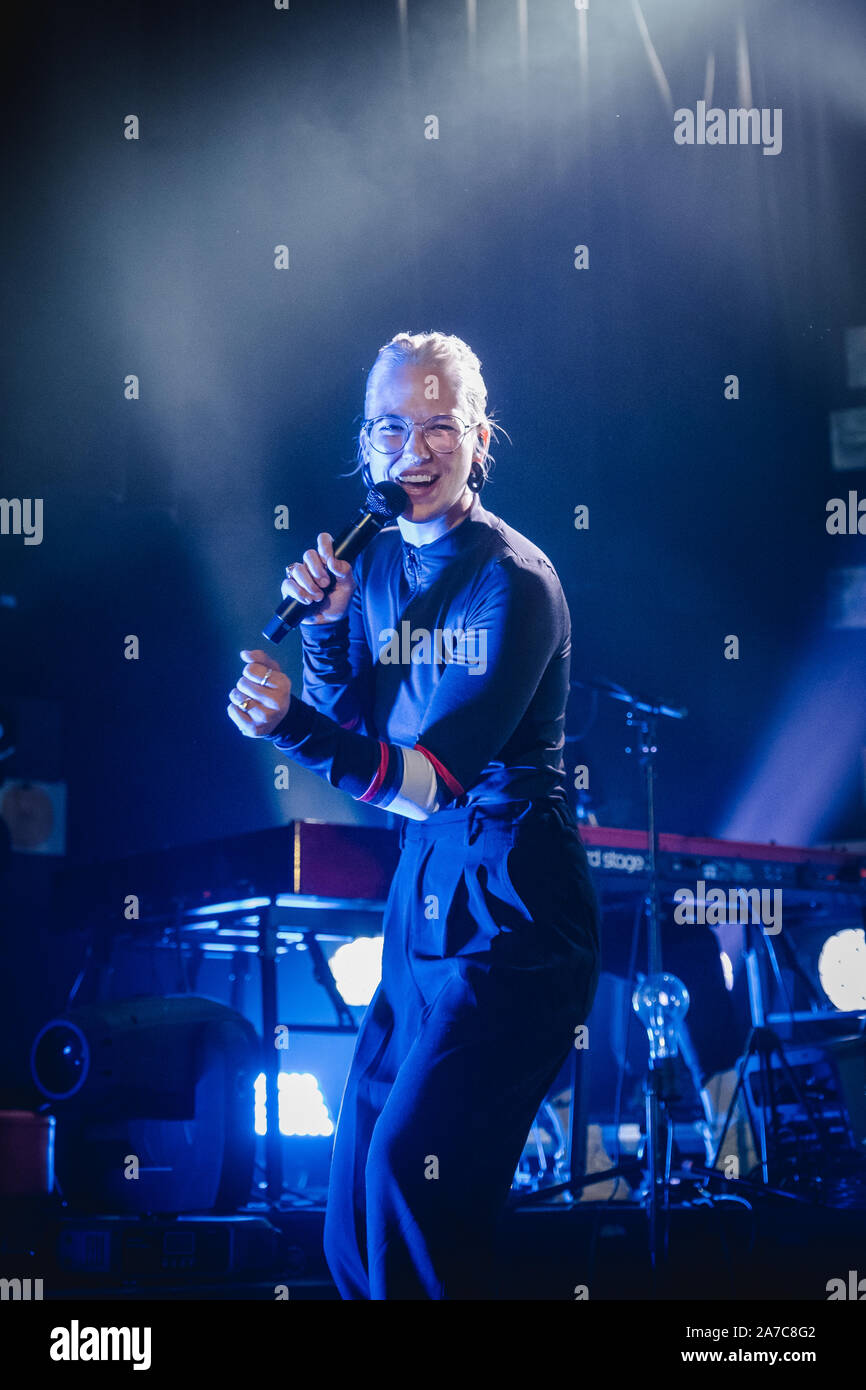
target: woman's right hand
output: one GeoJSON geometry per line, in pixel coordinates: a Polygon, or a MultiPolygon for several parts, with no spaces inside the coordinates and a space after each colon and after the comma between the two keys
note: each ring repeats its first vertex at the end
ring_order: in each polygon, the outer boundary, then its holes
{"type": "Polygon", "coordinates": [[[303,554],[303,560],[286,567],[287,578],[282,583],[281,592],[283,598],[293,598],[310,605],[321,603],[324,588],[333,576],[336,583],[314,614],[302,620],[302,624],[317,624],[335,622],[347,612],[356,584],[350,563],[334,558],[333,539],[329,533],[320,533],[317,538],[317,550],[309,549],[303,554]]]}

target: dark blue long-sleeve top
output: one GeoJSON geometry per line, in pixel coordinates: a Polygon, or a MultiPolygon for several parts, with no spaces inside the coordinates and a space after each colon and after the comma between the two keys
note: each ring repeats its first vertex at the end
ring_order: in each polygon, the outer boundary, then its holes
{"type": "Polygon", "coordinates": [[[356,588],[347,615],[332,624],[303,624],[303,699],[292,696],[288,713],[271,737],[276,746],[357,799],[414,819],[425,819],[444,806],[566,796],[562,752],[570,666],[570,618],[562,588],[551,562],[533,543],[483,508],[477,495],[466,518],[440,538],[420,547],[407,543],[396,525],[380,532],[355,562],[356,588]]]}

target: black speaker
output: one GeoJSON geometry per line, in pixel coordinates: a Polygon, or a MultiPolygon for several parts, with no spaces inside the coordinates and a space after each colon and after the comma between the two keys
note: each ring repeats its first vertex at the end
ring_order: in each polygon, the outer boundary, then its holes
{"type": "Polygon", "coordinates": [[[31,1053],[31,1074],[57,1117],[55,1169],[60,1192],[74,1210],[115,1214],[231,1211],[250,1200],[254,1158],[254,1081],[261,1068],[261,1042],[251,1024],[237,1012],[213,1000],[186,995],[139,998],[84,1007],[46,1024],[35,1038],[31,1053]]]}

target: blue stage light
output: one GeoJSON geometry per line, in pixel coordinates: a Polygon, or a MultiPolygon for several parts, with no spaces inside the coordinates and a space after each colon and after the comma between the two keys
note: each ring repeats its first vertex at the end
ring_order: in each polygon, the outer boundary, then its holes
{"type": "MultiPolygon", "coordinates": [[[[285,1136],[313,1136],[330,1137],[334,1131],[334,1125],[317,1079],[312,1073],[280,1072],[278,1078],[278,1120],[280,1133],[285,1136]]],[[[265,1136],[268,1127],[266,1081],[265,1074],[261,1072],[254,1082],[254,1127],[256,1135],[265,1136]]]]}
{"type": "Polygon", "coordinates": [[[821,985],[834,1007],[842,1011],[852,1011],[866,1008],[866,933],[863,928],[841,930],[828,937],[821,949],[818,962],[818,973],[821,985]]]}
{"type": "Polygon", "coordinates": [[[368,1006],[381,979],[383,937],[360,937],[339,947],[330,959],[329,964],[339,992],[345,1002],[351,1006],[368,1006]]]}

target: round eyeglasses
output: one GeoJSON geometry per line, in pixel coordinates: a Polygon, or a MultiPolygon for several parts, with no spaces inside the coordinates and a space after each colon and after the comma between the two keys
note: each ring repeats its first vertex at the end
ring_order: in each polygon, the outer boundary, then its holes
{"type": "MultiPolygon", "coordinates": [[[[397,454],[406,446],[415,423],[393,415],[385,415],[364,421],[363,427],[372,448],[384,454],[397,454]]],[[[442,454],[453,453],[459,448],[467,432],[474,427],[454,415],[433,416],[420,425],[425,442],[432,451],[442,454]]]]}

